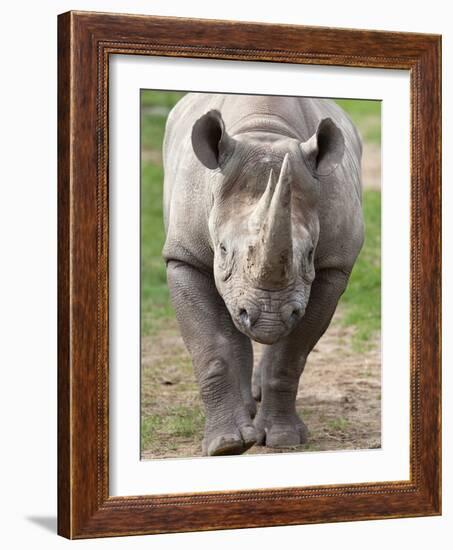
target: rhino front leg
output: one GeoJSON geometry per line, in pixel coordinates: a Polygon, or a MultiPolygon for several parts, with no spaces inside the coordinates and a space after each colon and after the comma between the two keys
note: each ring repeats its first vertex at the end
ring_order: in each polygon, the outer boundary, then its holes
{"type": "Polygon", "coordinates": [[[307,428],[296,412],[296,399],[300,378],[308,355],[328,327],[340,297],[346,288],[348,277],[343,271],[328,269],[318,273],[312,286],[310,298],[306,312],[300,323],[289,336],[274,345],[268,346],[263,355],[259,368],[259,377],[254,385],[254,394],[261,396],[261,405],[255,420],[257,431],[258,443],[272,447],[281,447],[297,445],[306,442],[308,434],[307,428]]]}
{"type": "Polygon", "coordinates": [[[195,373],[204,407],[206,418],[205,430],[202,449],[204,455],[220,455],[241,454],[256,442],[256,433],[251,417],[253,407],[250,386],[253,359],[250,341],[234,327],[225,305],[219,294],[211,277],[182,262],[170,261],[167,266],[167,276],[172,302],[175,309],[182,336],[191,355],[195,373]]]}

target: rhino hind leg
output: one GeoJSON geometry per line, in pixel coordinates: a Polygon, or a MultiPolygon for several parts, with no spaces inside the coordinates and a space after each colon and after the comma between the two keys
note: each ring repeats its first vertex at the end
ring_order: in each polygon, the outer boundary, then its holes
{"type": "Polygon", "coordinates": [[[318,273],[312,286],[310,298],[305,315],[299,324],[289,336],[266,349],[258,368],[259,378],[254,385],[254,395],[260,394],[261,404],[254,421],[257,432],[257,443],[271,447],[286,447],[299,445],[307,442],[310,433],[295,409],[300,377],[304,369],[307,357],[329,325],[340,297],[346,287],[348,277],[343,270],[328,269],[318,273]]]}
{"type": "Polygon", "coordinates": [[[234,348],[234,352],[236,353],[236,364],[240,366],[238,370],[241,394],[247,411],[252,419],[256,416],[257,408],[256,403],[252,391],[253,361],[253,350],[251,342],[248,337],[242,338],[242,334],[234,348]]]}
{"type": "Polygon", "coordinates": [[[256,432],[252,419],[254,408],[250,387],[251,373],[253,358],[250,340],[235,328],[223,301],[219,296],[211,277],[184,263],[172,261],[167,265],[167,277],[172,301],[176,314],[182,337],[191,355],[206,418],[202,449],[203,454],[211,456],[241,454],[251,447],[256,441],[256,432]]]}
{"type": "Polygon", "coordinates": [[[252,383],[252,396],[256,402],[260,402],[262,394],[261,392],[262,380],[262,374],[263,370],[262,365],[262,360],[253,368],[252,383]]]}

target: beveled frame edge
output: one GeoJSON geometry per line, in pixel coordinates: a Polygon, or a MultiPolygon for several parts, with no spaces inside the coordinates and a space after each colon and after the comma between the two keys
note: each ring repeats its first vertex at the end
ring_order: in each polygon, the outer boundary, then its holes
{"type": "Polygon", "coordinates": [[[203,20],[78,12],[60,14],[58,22],[58,252],[59,258],[58,295],[58,533],[69,538],[76,538],[233,528],[430,515],[441,514],[440,365],[440,256],[441,146],[440,123],[441,95],[440,83],[441,37],[434,35],[203,20]],[[108,490],[108,59],[111,54],[155,55],[407,69],[411,74],[411,424],[410,481],[154,496],[110,497],[108,490]]]}

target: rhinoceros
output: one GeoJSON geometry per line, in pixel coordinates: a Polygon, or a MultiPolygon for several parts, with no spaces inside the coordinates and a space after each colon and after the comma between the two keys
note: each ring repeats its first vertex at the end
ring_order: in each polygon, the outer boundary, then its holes
{"type": "Polygon", "coordinates": [[[277,447],[294,446],[306,442],[308,430],[296,411],[295,405],[299,382],[307,357],[329,325],[363,243],[364,229],[361,202],[361,166],[362,146],[359,133],[347,115],[333,100],[272,96],[189,93],[178,102],[168,116],[163,147],[164,171],[164,221],[166,237],[163,253],[171,299],[183,339],[191,356],[206,418],[202,449],[204,455],[240,454],[255,444],[277,447]],[[253,341],[264,344],[260,361],[253,371],[253,341]]]}

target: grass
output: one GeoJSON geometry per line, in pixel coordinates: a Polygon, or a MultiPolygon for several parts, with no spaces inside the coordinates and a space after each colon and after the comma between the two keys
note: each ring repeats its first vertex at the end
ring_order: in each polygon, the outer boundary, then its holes
{"type": "Polygon", "coordinates": [[[142,146],[143,150],[154,150],[160,157],[160,148],[162,144],[162,137],[164,134],[166,118],[164,116],[157,114],[150,114],[142,113],[142,130],[141,134],[142,146]]]}
{"type": "Polygon", "coordinates": [[[327,422],[327,427],[334,432],[342,432],[346,431],[349,426],[350,422],[347,418],[339,417],[334,419],[327,422]]]}
{"type": "Polygon", "coordinates": [[[364,190],[363,207],[365,222],[365,241],[361,252],[354,266],[348,286],[340,302],[343,306],[344,313],[342,322],[346,325],[355,327],[353,345],[360,351],[369,344],[380,329],[381,317],[381,192],[373,190],[364,190]]]}
{"type": "Polygon", "coordinates": [[[156,414],[142,415],[141,430],[141,448],[151,452],[157,452],[161,454],[163,453],[162,445],[165,445],[167,451],[176,450],[186,440],[200,439],[203,432],[204,422],[204,415],[199,405],[184,406],[182,405],[175,405],[175,406],[160,410],[156,414]]]}
{"type": "Polygon", "coordinates": [[[185,93],[183,92],[171,92],[167,91],[147,90],[142,90],[141,95],[141,103],[142,107],[152,109],[156,107],[171,109],[175,104],[185,93]]]}
{"type": "Polygon", "coordinates": [[[142,148],[145,150],[154,150],[160,155],[166,120],[168,112],[174,105],[185,93],[178,92],[142,91],[141,96],[141,130],[142,148]]]}
{"type": "MultiPolygon", "coordinates": [[[[143,154],[141,192],[141,280],[142,334],[152,334],[159,330],[167,320],[175,316],[170,304],[164,263],[161,254],[164,241],[164,234],[162,218],[162,190],[163,172],[161,158],[161,149],[167,112],[180,98],[183,94],[179,92],[142,91],[142,148],[143,154]]],[[[354,341],[358,348],[362,348],[380,328],[380,191],[365,190],[364,195],[363,206],[366,225],[365,245],[356,263],[347,289],[341,300],[344,312],[343,323],[356,327],[354,341]]],[[[346,110],[353,121],[358,127],[365,141],[380,144],[380,123],[381,103],[377,101],[357,100],[337,100],[341,107],[346,110]]]]}
{"type": "Polygon", "coordinates": [[[142,335],[157,329],[160,321],[173,316],[173,310],[171,309],[167,284],[165,265],[161,254],[164,241],[164,230],[162,216],[162,190],[163,171],[162,166],[149,163],[142,164],[141,213],[141,281],[142,335]]]}
{"type": "Polygon", "coordinates": [[[345,99],[343,100],[336,100],[339,106],[343,108],[348,114],[351,119],[358,128],[364,141],[376,144],[380,144],[381,136],[381,101],[365,100],[359,100],[345,99]]]}

